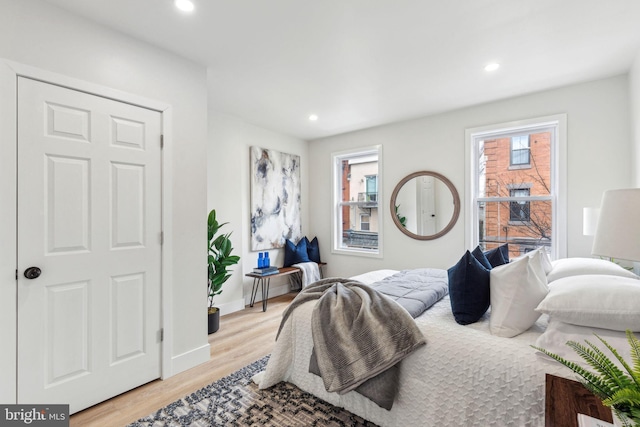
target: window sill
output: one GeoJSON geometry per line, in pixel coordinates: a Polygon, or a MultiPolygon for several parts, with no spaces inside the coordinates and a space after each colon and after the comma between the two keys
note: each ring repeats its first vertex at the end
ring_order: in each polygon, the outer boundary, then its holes
{"type": "Polygon", "coordinates": [[[382,252],[380,249],[376,250],[357,249],[337,248],[332,249],[332,254],[339,255],[356,256],[374,258],[382,258],[382,252]]]}

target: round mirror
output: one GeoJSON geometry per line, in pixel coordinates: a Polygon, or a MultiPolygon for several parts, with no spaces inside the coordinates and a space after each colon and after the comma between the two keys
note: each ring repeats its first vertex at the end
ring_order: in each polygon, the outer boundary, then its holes
{"type": "Polygon", "coordinates": [[[415,239],[424,240],[431,240],[441,237],[452,229],[458,219],[460,211],[460,201],[458,193],[451,181],[437,172],[421,171],[410,174],[402,179],[396,186],[392,194],[390,203],[391,215],[395,224],[404,234],[415,239]]]}

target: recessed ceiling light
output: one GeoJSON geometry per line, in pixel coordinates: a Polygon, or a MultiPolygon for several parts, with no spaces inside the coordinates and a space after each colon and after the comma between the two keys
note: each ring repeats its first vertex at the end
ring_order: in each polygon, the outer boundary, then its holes
{"type": "Polygon", "coordinates": [[[316,114],[312,114],[309,116],[309,120],[312,121],[316,121],[318,120],[318,116],[316,114]]]}
{"type": "Polygon", "coordinates": [[[500,66],[500,64],[496,63],[489,63],[491,64],[487,64],[484,69],[486,70],[484,71],[488,71],[488,72],[497,70],[500,66]]]}
{"type": "Polygon", "coordinates": [[[174,5],[180,10],[186,12],[192,12],[194,9],[194,3],[190,0],[174,0],[174,5]]]}

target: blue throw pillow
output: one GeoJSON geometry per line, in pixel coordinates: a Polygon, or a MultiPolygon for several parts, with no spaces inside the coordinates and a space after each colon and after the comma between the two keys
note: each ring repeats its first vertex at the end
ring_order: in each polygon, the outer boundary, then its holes
{"type": "Polygon", "coordinates": [[[321,262],[320,258],[320,254],[319,245],[317,237],[315,237],[310,242],[306,236],[303,238],[306,242],[307,248],[307,252],[309,260],[317,263],[321,262]]]}
{"type": "Polygon", "coordinates": [[[498,247],[484,252],[484,254],[490,263],[492,267],[497,267],[497,266],[505,264],[509,262],[509,253],[508,244],[506,243],[498,247]]]}
{"type": "Polygon", "coordinates": [[[284,267],[289,267],[294,264],[305,262],[311,262],[308,256],[307,245],[307,240],[304,238],[299,241],[297,245],[290,241],[291,240],[286,240],[285,245],[285,252],[284,267]]]}
{"type": "Polygon", "coordinates": [[[491,270],[492,266],[480,247],[481,246],[477,246],[471,253],[484,267],[490,270],[491,270]]]}
{"type": "Polygon", "coordinates": [[[473,323],[479,320],[486,312],[490,304],[490,270],[485,267],[467,250],[465,254],[459,261],[459,262],[448,270],[450,300],[454,317],[458,324],[465,325],[473,323]]]}

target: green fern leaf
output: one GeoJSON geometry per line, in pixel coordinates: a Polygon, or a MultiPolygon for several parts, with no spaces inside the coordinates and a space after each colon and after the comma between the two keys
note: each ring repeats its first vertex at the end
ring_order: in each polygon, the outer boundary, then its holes
{"type": "Polygon", "coordinates": [[[585,340],[590,348],[588,348],[574,341],[567,342],[567,345],[573,349],[593,368],[600,374],[601,380],[608,384],[609,389],[614,392],[618,389],[626,387],[630,382],[629,380],[619,368],[612,362],[608,358],[601,350],[590,342],[585,340]]]}
{"type": "Polygon", "coordinates": [[[590,390],[602,399],[608,398],[614,394],[616,390],[611,390],[608,384],[600,379],[601,378],[579,365],[563,358],[542,348],[534,346],[531,347],[547,355],[565,366],[577,374],[588,384],[592,387],[590,390]]]}
{"type": "Polygon", "coordinates": [[[633,364],[633,373],[632,375],[637,383],[640,383],[640,340],[637,339],[630,330],[626,330],[626,335],[629,343],[631,347],[631,357],[633,364]]]}
{"type": "MultiPolygon", "coordinates": [[[[640,389],[640,375],[638,375],[634,371],[629,365],[621,356],[616,349],[612,347],[609,343],[602,338],[596,334],[594,334],[609,350],[616,358],[621,364],[628,373],[631,378],[635,384],[636,387],[640,389]]],[[[630,331],[627,331],[627,337],[629,338],[630,331]]],[[[631,346],[633,349],[633,345],[630,339],[629,341],[631,346]]],[[[632,334],[630,338],[635,339],[632,334]]],[[[630,383],[627,387],[631,387],[630,383]]]]}
{"type": "Polygon", "coordinates": [[[611,397],[602,402],[607,406],[619,406],[621,405],[629,407],[635,407],[640,411],[640,389],[636,390],[632,389],[622,389],[617,392],[611,397]]]}

